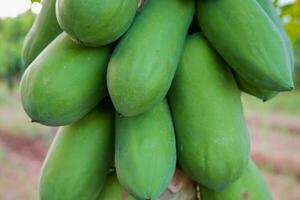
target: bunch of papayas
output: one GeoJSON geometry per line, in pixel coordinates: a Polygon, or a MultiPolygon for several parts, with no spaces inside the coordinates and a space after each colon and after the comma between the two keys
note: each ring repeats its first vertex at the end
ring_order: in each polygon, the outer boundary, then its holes
{"type": "Polygon", "coordinates": [[[254,162],[250,160],[250,143],[241,102],[241,90],[266,101],[282,91],[291,91],[294,87],[293,82],[294,58],[291,44],[275,9],[269,0],[79,0],[43,0],[43,7],[25,41],[23,51],[24,66],[28,66],[24,73],[20,84],[21,100],[25,111],[34,122],[49,126],[61,126],[53,142],[43,165],[40,181],[40,200],[92,200],[159,199],[168,186],[177,167],[182,170],[199,187],[202,200],[268,200],[272,198],[266,185],[254,162]]]}

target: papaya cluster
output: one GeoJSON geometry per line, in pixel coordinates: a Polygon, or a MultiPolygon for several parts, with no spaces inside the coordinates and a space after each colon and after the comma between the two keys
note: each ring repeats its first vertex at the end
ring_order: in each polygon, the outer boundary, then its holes
{"type": "Polygon", "coordinates": [[[272,198],[264,180],[250,157],[250,143],[243,112],[240,95],[242,91],[266,101],[283,91],[288,91],[294,89],[293,80],[294,59],[291,43],[270,0],[145,0],[43,0],[43,7],[25,41],[23,51],[23,64],[28,67],[23,75],[20,86],[22,103],[25,111],[34,122],[49,126],[61,126],[53,142],[43,165],[40,181],[40,200],[91,200],[158,199],[170,182],[176,168],[182,169],[200,188],[201,200],[268,200],[272,198]]]}

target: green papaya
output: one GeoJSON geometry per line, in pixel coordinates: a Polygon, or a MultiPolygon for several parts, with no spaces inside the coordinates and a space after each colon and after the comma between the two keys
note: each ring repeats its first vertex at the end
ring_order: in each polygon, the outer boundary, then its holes
{"type": "Polygon", "coordinates": [[[113,42],[126,32],[133,20],[135,16],[139,1],[139,0],[76,0],[57,0],[56,13],[57,19],[62,29],[66,32],[76,41],[88,46],[102,46],[113,42]]]}
{"type": "Polygon", "coordinates": [[[107,78],[108,88],[111,98],[116,109],[122,116],[132,116],[140,114],[152,108],[164,98],[170,86],[178,64],[186,35],[194,13],[194,0],[163,0],[151,0],[146,2],[142,10],[137,17],[130,29],[121,40],[115,50],[109,63],[107,78]]]}
{"type": "Polygon", "coordinates": [[[179,66],[175,75],[172,86],[169,93],[169,100],[174,120],[177,144],[178,159],[181,166],[186,173],[194,180],[198,183],[214,190],[220,190],[237,180],[248,165],[249,157],[249,139],[247,130],[244,119],[240,96],[240,92],[236,84],[232,74],[228,67],[218,54],[210,45],[203,35],[198,33],[188,37],[179,66]]]}
{"type": "Polygon", "coordinates": [[[43,165],[40,181],[40,200],[94,200],[97,198],[106,178],[113,160],[114,144],[114,114],[113,110],[103,103],[100,106],[91,112],[82,119],[74,124],[61,128],[58,132],[51,146],[43,165]]]}
{"type": "Polygon", "coordinates": [[[110,173],[102,189],[100,194],[97,199],[98,200],[136,200],[132,196],[127,193],[119,183],[119,182],[115,173],[110,173]]]}
{"type": "Polygon", "coordinates": [[[284,40],[287,47],[287,49],[289,53],[291,65],[292,73],[294,70],[294,65],[295,67],[294,60],[294,56],[293,47],[288,35],[287,34],[284,28],[283,24],[274,7],[272,0],[257,0],[257,1],[267,14],[271,19],[275,25],[276,25],[280,32],[282,37],[284,40]]]}
{"type": "Polygon", "coordinates": [[[240,76],[244,79],[260,88],[277,91],[286,91],[294,88],[291,66],[290,57],[285,41],[277,27],[261,6],[254,0],[220,0],[216,1],[206,0],[198,0],[197,12],[200,25],[207,38],[227,62],[236,72],[240,76]]]}
{"type": "Polygon", "coordinates": [[[272,200],[271,194],[262,176],[252,160],[249,165],[241,177],[234,183],[227,188],[222,191],[218,192],[202,187],[200,188],[201,200],[272,200]]]}
{"type": "Polygon", "coordinates": [[[22,52],[22,62],[25,68],[31,63],[46,46],[62,32],[62,31],[58,24],[55,14],[55,6],[56,0],[43,0],[41,12],[39,14],[36,18],[30,30],[26,36],[24,42],[22,52]]]}
{"type": "Polygon", "coordinates": [[[175,135],[170,111],[166,99],[149,111],[137,116],[131,117],[126,117],[116,116],[116,138],[115,161],[117,175],[121,185],[135,197],[139,199],[151,199],[155,200],[167,187],[172,178],[176,165],[176,152],[175,135]]]}
{"type": "MultiPolygon", "coordinates": [[[[282,23],[279,17],[276,12],[271,0],[256,0],[272,20],[279,30],[281,34],[281,35],[285,41],[290,58],[291,67],[292,73],[294,70],[294,57],[293,48],[288,36],[285,31],[282,23]]],[[[274,97],[278,94],[278,92],[269,90],[266,90],[262,88],[257,87],[252,83],[245,80],[241,77],[236,74],[236,79],[238,83],[239,87],[242,91],[254,96],[265,101],[266,101],[274,97]]]]}
{"type": "Polygon", "coordinates": [[[106,71],[107,65],[110,55],[110,47],[91,48],[76,44],[71,40],[67,34],[63,33],[52,42],[41,53],[26,70],[22,78],[20,86],[22,102],[24,109],[34,122],[50,126],[56,126],[67,125],[79,120],[91,110],[95,107],[98,102],[106,95],[106,71]]]}
{"type": "Polygon", "coordinates": [[[250,82],[247,81],[241,77],[236,74],[235,73],[235,78],[237,82],[238,86],[240,89],[242,91],[246,93],[256,97],[264,101],[265,102],[275,97],[278,93],[277,91],[273,91],[264,89],[257,87],[250,82]]]}

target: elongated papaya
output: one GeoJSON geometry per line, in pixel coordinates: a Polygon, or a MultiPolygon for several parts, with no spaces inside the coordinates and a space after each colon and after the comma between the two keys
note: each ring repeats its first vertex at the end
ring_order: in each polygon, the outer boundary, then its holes
{"type": "Polygon", "coordinates": [[[113,109],[109,108],[106,104],[102,104],[79,121],[71,125],[61,128],[58,132],[44,162],[41,175],[40,184],[40,200],[92,200],[97,198],[106,178],[113,160],[114,136],[114,114],[113,109]]]}
{"type": "Polygon", "coordinates": [[[283,24],[274,7],[272,0],[257,0],[257,1],[267,14],[271,19],[275,25],[276,25],[280,32],[284,40],[287,47],[287,49],[289,52],[290,59],[292,72],[294,71],[294,65],[295,67],[294,60],[294,53],[292,44],[284,28],[283,24]]]}
{"type": "Polygon", "coordinates": [[[238,86],[240,89],[242,91],[246,93],[256,97],[264,101],[264,102],[269,100],[275,97],[278,93],[277,91],[273,91],[264,89],[257,87],[250,82],[249,82],[245,80],[241,77],[236,74],[235,73],[235,78],[237,82],[238,86]]]}
{"type": "Polygon", "coordinates": [[[170,111],[166,100],[164,100],[149,111],[140,115],[133,117],[123,117],[117,116],[116,121],[116,138],[115,161],[117,175],[121,185],[134,196],[139,199],[156,199],[167,187],[175,170],[176,162],[176,152],[175,135],[170,111]]]}
{"type": "Polygon", "coordinates": [[[193,16],[194,8],[194,1],[190,0],[163,0],[152,0],[146,2],[142,10],[129,30],[122,39],[116,48],[109,63],[107,79],[109,93],[117,111],[124,116],[133,116],[144,112],[152,108],[164,98],[170,86],[178,64],[186,35],[193,16]]]}
{"type": "Polygon", "coordinates": [[[216,1],[206,0],[198,0],[198,5],[197,12],[200,25],[204,33],[208,39],[228,63],[236,72],[240,76],[249,82],[253,82],[257,86],[264,89],[278,91],[284,91],[294,89],[290,58],[285,41],[281,35],[280,31],[260,5],[255,0],[220,0],[216,1]]]}
{"type": "Polygon", "coordinates": [[[56,0],[44,0],[42,3],[42,10],[36,18],[30,30],[26,36],[23,46],[22,53],[22,62],[25,68],[30,64],[47,45],[58,35],[62,32],[62,31],[58,24],[55,14],[55,6],[56,0]]]}
{"type": "Polygon", "coordinates": [[[229,68],[217,53],[209,44],[202,34],[194,34],[187,39],[183,54],[171,88],[169,94],[169,99],[175,126],[179,162],[183,169],[192,179],[205,186],[214,190],[220,190],[237,180],[248,165],[249,157],[249,140],[243,114],[239,91],[229,68]]]}
{"type": "Polygon", "coordinates": [[[59,24],[63,30],[69,34],[74,40],[89,46],[102,46],[111,43],[119,38],[128,29],[134,18],[138,5],[139,0],[70,0],[57,0],[56,13],[59,24]]]}
{"type": "Polygon", "coordinates": [[[222,191],[218,192],[202,187],[200,188],[201,200],[272,200],[271,194],[262,176],[253,161],[250,161],[247,169],[239,179],[234,183],[227,188],[222,191]]]}
{"type": "MultiPolygon", "coordinates": [[[[276,12],[271,0],[256,0],[272,20],[279,30],[283,39],[284,39],[290,58],[291,70],[294,71],[294,54],[292,45],[285,31],[282,23],[279,17],[276,12]]],[[[239,87],[242,91],[254,96],[265,101],[266,101],[274,97],[278,94],[278,92],[264,89],[256,86],[256,85],[252,83],[247,81],[235,73],[235,77],[239,86],[239,87]]]]}
{"type": "Polygon", "coordinates": [[[119,182],[115,173],[110,173],[102,189],[100,194],[97,199],[98,200],[135,200],[135,198],[128,194],[119,183],[119,182]]]}
{"type": "Polygon", "coordinates": [[[20,87],[22,103],[25,110],[34,122],[38,122],[45,125],[52,126],[58,126],[70,124],[80,119],[90,111],[106,94],[106,71],[107,65],[110,55],[110,50],[108,47],[94,48],[85,47],[74,43],[67,34],[62,33],[50,44],[42,52],[26,70],[22,78],[20,87]]]}

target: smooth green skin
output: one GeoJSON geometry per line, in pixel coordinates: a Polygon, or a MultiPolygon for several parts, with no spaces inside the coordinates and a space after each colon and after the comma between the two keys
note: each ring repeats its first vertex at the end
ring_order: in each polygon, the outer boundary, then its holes
{"type": "MultiPolygon", "coordinates": [[[[294,70],[294,55],[293,48],[288,36],[285,31],[282,22],[279,17],[273,5],[271,0],[256,0],[265,11],[272,20],[273,22],[277,27],[280,31],[281,35],[285,41],[285,43],[289,52],[291,65],[292,73],[294,70]]],[[[269,90],[267,90],[257,87],[252,83],[245,80],[237,75],[236,74],[236,79],[238,83],[239,87],[242,91],[254,96],[265,101],[266,101],[274,97],[278,94],[278,92],[269,90]]]]}
{"type": "Polygon", "coordinates": [[[44,0],[42,3],[43,6],[41,11],[34,21],[33,25],[30,30],[26,36],[23,46],[22,53],[22,62],[25,68],[30,64],[47,45],[58,35],[62,32],[61,28],[60,28],[56,19],[55,12],[55,4],[56,0],[44,0]]]}
{"type": "Polygon", "coordinates": [[[194,1],[190,0],[151,0],[146,2],[141,12],[137,17],[130,29],[117,46],[113,54],[109,64],[107,78],[108,88],[111,98],[116,109],[122,116],[132,116],[140,114],[151,109],[165,97],[173,79],[181,54],[188,28],[191,22],[194,11],[194,1]]]}
{"type": "Polygon", "coordinates": [[[224,190],[220,192],[213,191],[203,187],[200,187],[201,199],[202,200],[272,200],[272,197],[270,192],[269,191],[268,187],[259,171],[253,161],[251,161],[248,168],[247,169],[240,178],[240,179],[230,186],[224,190]]]}
{"type": "Polygon", "coordinates": [[[121,185],[134,196],[139,199],[149,199],[153,200],[157,199],[159,195],[163,193],[171,180],[175,170],[176,164],[176,152],[175,135],[170,111],[166,100],[164,100],[149,111],[140,115],[133,117],[116,117],[116,141],[115,160],[117,176],[121,185]]]}
{"type": "Polygon", "coordinates": [[[198,0],[197,12],[200,25],[204,33],[208,39],[232,68],[244,79],[252,82],[260,88],[277,91],[286,91],[294,88],[290,59],[286,44],[278,28],[260,5],[254,0],[198,0]]]}
{"type": "Polygon", "coordinates": [[[119,183],[119,182],[116,175],[117,174],[111,173],[107,179],[105,183],[97,200],[135,200],[135,198],[129,195],[123,188],[119,183]]]}
{"type": "Polygon", "coordinates": [[[135,16],[139,0],[57,0],[56,11],[57,19],[61,28],[71,36],[77,42],[90,46],[102,46],[113,42],[123,35],[127,30],[131,24],[135,16]]]}
{"type": "Polygon", "coordinates": [[[213,48],[209,44],[202,34],[195,34],[188,37],[183,53],[182,58],[177,71],[169,94],[169,100],[173,116],[175,127],[177,143],[177,151],[179,163],[185,172],[194,180],[198,183],[214,190],[220,190],[237,180],[247,166],[249,159],[249,139],[244,119],[240,96],[240,92],[228,67],[213,48]]]}
{"type": "Polygon", "coordinates": [[[256,97],[264,101],[265,102],[273,98],[277,95],[278,95],[278,92],[269,90],[267,90],[257,87],[250,82],[247,81],[241,77],[236,74],[235,73],[235,78],[237,82],[238,86],[240,89],[242,91],[246,93],[256,97]]]}
{"type": "Polygon", "coordinates": [[[294,71],[295,64],[294,57],[294,53],[292,44],[285,30],[282,22],[273,5],[272,0],[256,0],[268,15],[279,30],[283,39],[284,39],[285,43],[287,47],[288,52],[290,56],[290,60],[292,72],[294,71]]]}
{"type": "Polygon", "coordinates": [[[26,112],[31,118],[35,122],[50,126],[58,126],[67,125],[79,120],[95,107],[98,102],[106,95],[106,73],[107,65],[110,55],[110,50],[108,47],[94,48],[85,47],[74,43],[65,33],[62,33],[41,53],[27,69],[24,74],[21,81],[21,97],[23,106],[26,112]]]}
{"type": "Polygon", "coordinates": [[[53,143],[51,146],[45,161],[43,165],[40,182],[40,200],[96,200],[108,174],[110,166],[113,160],[114,136],[114,114],[113,109],[106,108],[108,105],[101,105],[82,119],[72,125],[61,128],[57,134],[53,143]]]}

